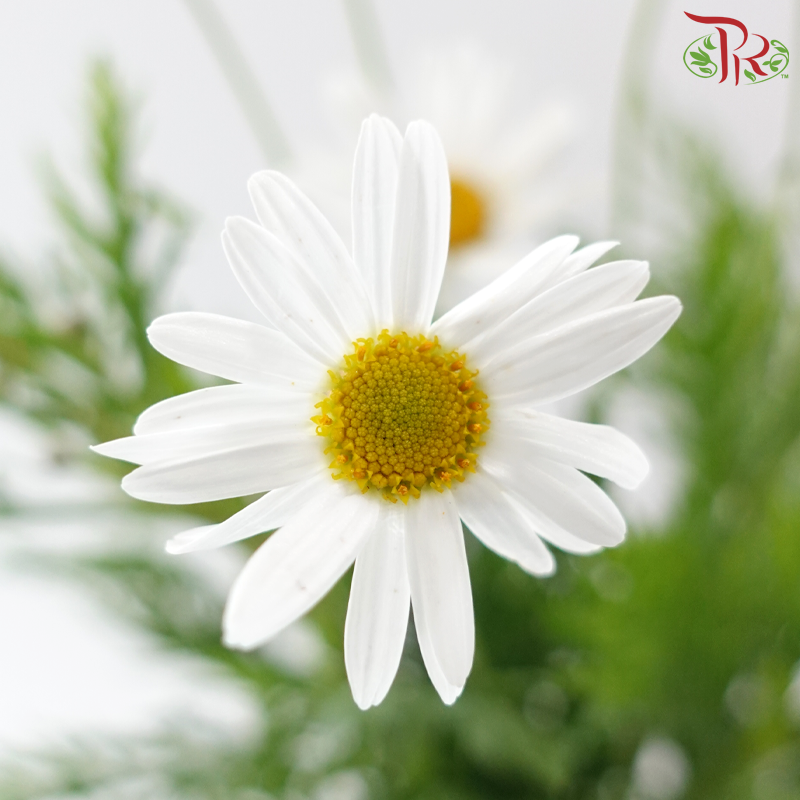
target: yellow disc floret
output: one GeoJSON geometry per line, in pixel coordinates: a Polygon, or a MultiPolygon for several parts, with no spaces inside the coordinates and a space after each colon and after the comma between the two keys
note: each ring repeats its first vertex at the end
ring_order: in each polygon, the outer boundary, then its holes
{"type": "Polygon", "coordinates": [[[321,411],[312,418],[318,434],[326,439],[325,453],[331,457],[330,467],[334,479],[349,479],[357,482],[362,491],[375,490],[392,502],[418,497],[427,486],[441,491],[474,470],[481,438],[489,426],[487,397],[476,385],[477,372],[468,370],[464,356],[453,351],[445,352],[436,338],[430,340],[421,335],[391,334],[386,329],[376,338],[358,339],[338,370],[330,371],[331,393],[315,406],[321,411]]]}
{"type": "Polygon", "coordinates": [[[451,181],[451,211],[450,234],[450,247],[452,248],[478,240],[482,237],[486,224],[486,212],[485,203],[481,193],[472,183],[453,177],[451,181]]]}

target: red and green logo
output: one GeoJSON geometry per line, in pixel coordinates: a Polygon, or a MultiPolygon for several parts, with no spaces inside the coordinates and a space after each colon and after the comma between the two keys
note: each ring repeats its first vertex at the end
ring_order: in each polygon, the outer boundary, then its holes
{"type": "Polygon", "coordinates": [[[718,75],[720,84],[733,75],[735,85],[739,84],[741,74],[746,84],[762,83],[778,76],[788,78],[789,51],[783,43],[776,39],[769,39],[759,34],[750,34],[742,22],[730,17],[700,16],[684,12],[689,19],[713,28],[689,44],[683,55],[683,62],[692,74],[702,78],[712,78],[718,75]]]}

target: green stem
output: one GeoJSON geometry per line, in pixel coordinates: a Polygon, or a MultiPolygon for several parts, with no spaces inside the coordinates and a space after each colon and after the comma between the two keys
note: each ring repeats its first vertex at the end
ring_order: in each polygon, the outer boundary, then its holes
{"type": "Polygon", "coordinates": [[[291,159],[291,148],[258,80],[224,18],[212,0],[185,0],[186,5],[200,28],[242,110],[264,156],[271,166],[280,166],[291,159]]]}
{"type": "Polygon", "coordinates": [[[371,0],[343,0],[343,5],[360,66],[365,76],[375,89],[381,92],[391,91],[395,86],[378,18],[371,0]]]}
{"type": "Polygon", "coordinates": [[[664,9],[664,0],[640,0],[636,7],[628,35],[625,56],[623,60],[617,105],[617,120],[614,134],[612,172],[612,195],[611,228],[616,233],[622,224],[628,223],[638,207],[637,190],[640,184],[644,138],[647,132],[647,124],[650,113],[649,101],[651,56],[654,51],[653,45],[658,29],[659,19],[664,9]]]}

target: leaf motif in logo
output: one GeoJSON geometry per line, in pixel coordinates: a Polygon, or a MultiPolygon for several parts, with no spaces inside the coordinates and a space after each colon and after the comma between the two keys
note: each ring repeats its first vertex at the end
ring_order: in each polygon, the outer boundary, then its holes
{"type": "Polygon", "coordinates": [[[756,81],[756,77],[753,73],[746,69],[745,68],[744,73],[744,74],[750,81],[754,82],[756,81]]]}
{"type": "Polygon", "coordinates": [[[686,48],[683,55],[684,64],[691,73],[696,76],[702,78],[709,78],[717,74],[718,66],[715,62],[711,54],[704,49],[704,45],[715,51],[718,48],[711,43],[711,38],[712,34],[693,40],[686,48]]]}

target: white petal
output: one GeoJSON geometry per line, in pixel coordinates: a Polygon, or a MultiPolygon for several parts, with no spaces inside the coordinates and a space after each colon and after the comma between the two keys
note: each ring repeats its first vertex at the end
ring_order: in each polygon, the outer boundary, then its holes
{"type": "Polygon", "coordinates": [[[166,549],[171,555],[216,548],[283,526],[307,504],[309,498],[315,495],[331,477],[322,471],[312,477],[289,486],[272,490],[220,524],[202,526],[179,533],[167,542],[166,549]]]}
{"type": "Polygon", "coordinates": [[[495,481],[485,474],[479,472],[468,476],[467,481],[458,487],[455,494],[459,515],[472,533],[494,552],[516,563],[525,570],[535,575],[549,575],[555,571],[555,560],[538,536],[528,517],[518,513],[508,501],[495,481]]]}
{"type": "Polygon", "coordinates": [[[450,185],[445,155],[437,133],[429,123],[419,121],[409,124],[402,147],[395,214],[391,263],[392,327],[396,330],[405,330],[411,333],[427,330],[433,315],[445,267],[449,243],[450,217],[450,185]]]}
{"type": "Polygon", "coordinates": [[[397,508],[386,503],[379,516],[376,527],[356,559],[351,588],[344,633],[344,655],[348,678],[355,702],[362,710],[379,704],[385,697],[394,679],[401,659],[409,619],[410,593],[405,553],[404,508],[397,508]]]}
{"type": "Polygon", "coordinates": [[[286,486],[302,480],[319,470],[322,457],[319,443],[313,434],[300,437],[287,437],[280,440],[256,444],[245,448],[216,453],[198,459],[176,463],[160,462],[140,467],[123,478],[122,487],[128,494],[139,499],[157,503],[185,504],[204,502],[258,493],[286,486]]]}
{"type": "Polygon", "coordinates": [[[344,494],[341,487],[331,481],[328,489],[308,498],[306,506],[287,523],[269,538],[250,559],[237,579],[229,595],[223,619],[224,642],[229,646],[250,649],[263,643],[313,607],[331,588],[352,563],[369,535],[374,529],[378,511],[377,502],[360,494],[344,494]]]}
{"type": "Polygon", "coordinates": [[[253,175],[247,185],[259,219],[264,227],[273,234],[315,275],[344,324],[350,341],[374,333],[375,323],[366,285],[341,239],[324,216],[305,195],[282,173],[271,171],[264,171],[253,175]]]}
{"type": "Polygon", "coordinates": [[[433,685],[443,702],[447,705],[452,705],[461,694],[464,687],[463,683],[458,685],[452,684],[447,680],[435,654],[426,616],[414,609],[414,620],[416,633],[421,653],[426,670],[433,685]]]}
{"type": "Polygon", "coordinates": [[[390,264],[400,156],[403,139],[394,124],[389,120],[374,114],[363,122],[355,156],[352,199],[353,241],[353,254],[354,260],[367,285],[380,326],[391,326],[392,310],[389,263],[390,264]]]}
{"type": "Polygon", "coordinates": [[[319,280],[319,274],[307,267],[275,236],[260,226],[244,218],[236,217],[226,220],[226,228],[222,238],[223,246],[235,276],[254,304],[274,326],[292,340],[298,347],[323,364],[336,363],[349,348],[352,341],[341,315],[319,280]]]}
{"type": "Polygon", "coordinates": [[[318,362],[310,358],[283,334],[260,325],[217,315],[195,312],[172,313],[158,318],[147,329],[148,337],[154,348],[167,357],[185,366],[232,381],[258,384],[270,389],[316,391],[327,376],[318,362]]]}
{"type": "Polygon", "coordinates": [[[463,686],[471,669],[474,651],[474,621],[469,573],[461,524],[452,494],[448,490],[442,493],[427,491],[415,502],[409,503],[406,512],[406,542],[409,576],[415,620],[423,618],[436,659],[447,681],[454,686],[463,686]]]}
{"type": "Polygon", "coordinates": [[[537,248],[491,283],[462,302],[446,313],[431,326],[430,333],[438,336],[450,347],[462,347],[475,338],[491,330],[530,300],[544,282],[574,249],[579,239],[574,236],[561,236],[549,241],[537,248]]]}
{"type": "Polygon", "coordinates": [[[246,421],[269,419],[275,416],[295,418],[299,421],[310,417],[315,404],[311,392],[301,392],[294,387],[272,390],[256,385],[234,384],[205,388],[172,397],[151,406],[140,415],[133,429],[134,434],[139,435],[200,428],[246,421]]]}
{"type": "Polygon", "coordinates": [[[494,354],[514,346],[535,336],[547,332],[574,321],[609,308],[633,302],[650,279],[647,262],[629,261],[619,261],[595,268],[569,279],[538,295],[495,328],[489,332],[470,348],[470,356],[483,364],[494,354]]]}
{"type": "Polygon", "coordinates": [[[601,241],[582,248],[571,255],[557,268],[546,282],[540,287],[540,291],[545,291],[555,285],[579,274],[587,269],[596,261],[620,243],[613,241],[601,241]]]}
{"type": "Polygon", "coordinates": [[[481,379],[490,390],[492,399],[520,405],[531,406],[553,401],[583,390],[634,362],[651,348],[669,329],[681,312],[681,305],[677,298],[664,296],[639,301],[592,315],[531,339],[497,354],[482,370],[481,379]]]}
{"type": "Polygon", "coordinates": [[[195,460],[215,454],[232,452],[260,444],[268,445],[289,440],[301,441],[306,438],[313,439],[315,435],[313,424],[309,422],[299,426],[296,415],[263,420],[254,420],[195,429],[179,430],[127,437],[92,446],[92,450],[102,455],[138,464],[151,464],[167,462],[172,464],[195,460]]]}
{"type": "Polygon", "coordinates": [[[629,438],[610,426],[578,422],[527,409],[512,409],[505,413],[500,412],[492,417],[492,442],[496,437],[505,441],[507,445],[507,452],[511,450],[521,459],[544,457],[611,480],[627,489],[634,489],[645,479],[649,469],[647,459],[637,445],[629,438]]]}
{"type": "Polygon", "coordinates": [[[481,453],[481,466],[503,486],[509,494],[571,534],[589,543],[606,547],[617,545],[624,539],[626,528],[624,519],[614,504],[596,483],[574,468],[542,458],[520,461],[513,452],[503,453],[502,446],[494,446],[491,452],[481,453]]]}

